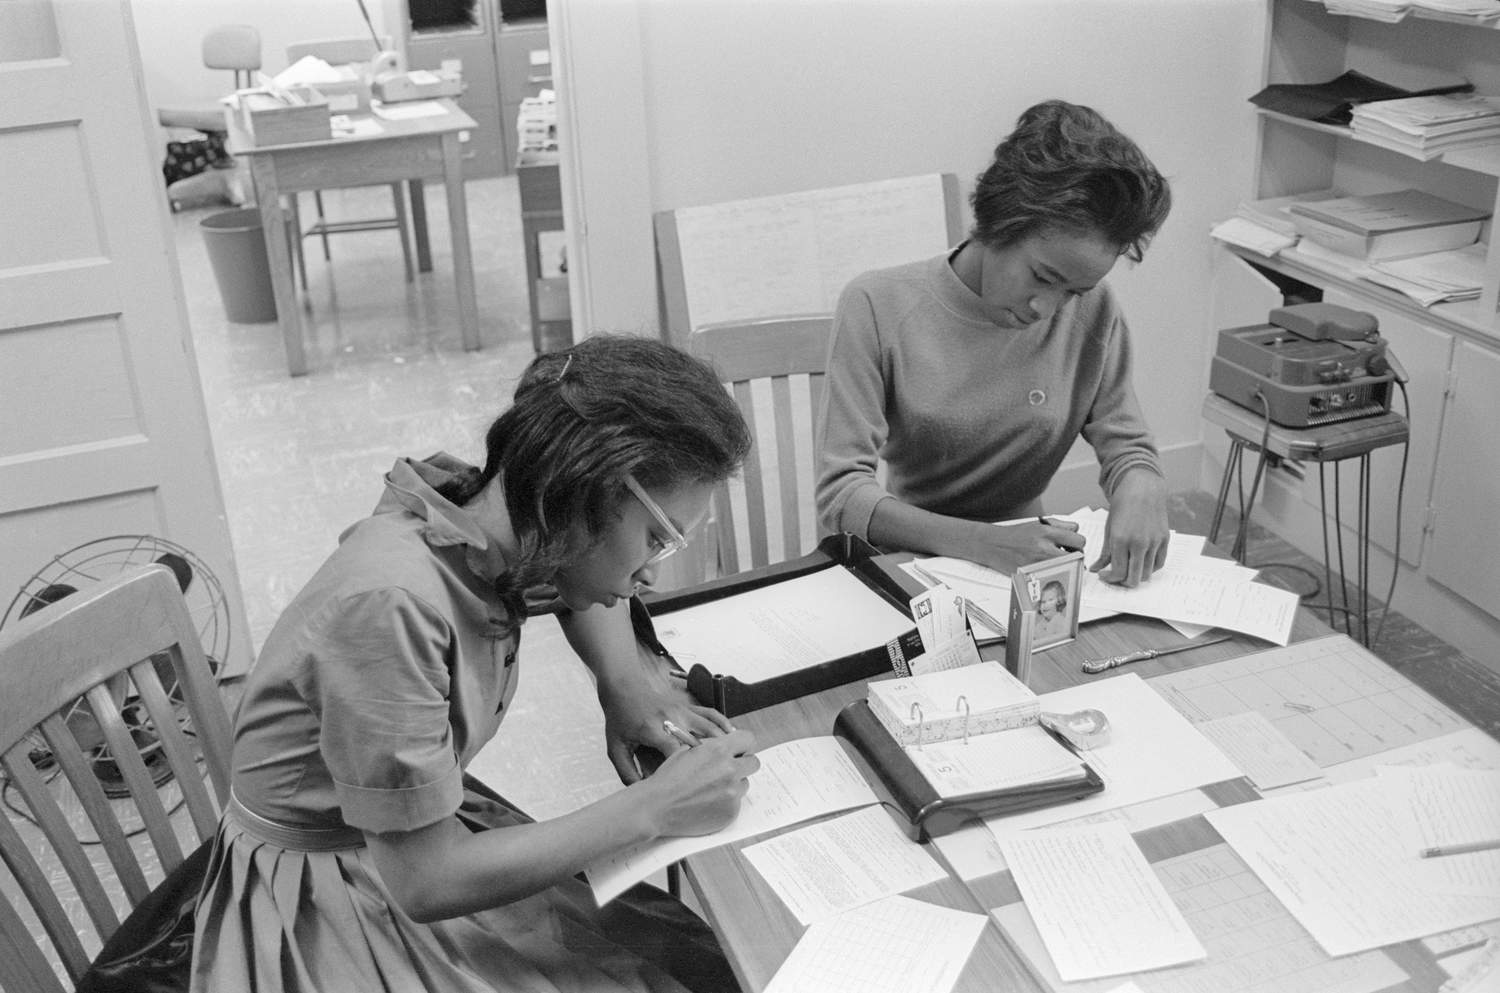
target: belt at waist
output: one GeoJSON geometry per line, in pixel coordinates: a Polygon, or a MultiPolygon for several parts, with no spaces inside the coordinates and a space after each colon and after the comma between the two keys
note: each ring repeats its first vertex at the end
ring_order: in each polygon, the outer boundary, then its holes
{"type": "Polygon", "coordinates": [[[312,852],[343,850],[364,847],[365,843],[363,832],[356,828],[343,826],[325,828],[290,825],[268,819],[248,809],[232,791],[225,815],[245,832],[259,840],[290,850],[312,852]]]}

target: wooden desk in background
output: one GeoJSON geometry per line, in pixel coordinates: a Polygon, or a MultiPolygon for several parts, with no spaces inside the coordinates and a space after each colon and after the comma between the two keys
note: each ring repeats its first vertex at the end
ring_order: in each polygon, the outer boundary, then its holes
{"type": "MultiPolygon", "coordinates": [[[[685,871],[709,920],[718,935],[747,993],[765,988],[805,930],[741,852],[764,837],[756,837],[688,857],[685,871]]],[[[1145,647],[1164,647],[1181,643],[1181,637],[1159,621],[1122,615],[1081,627],[1077,641],[1036,655],[1032,687],[1041,693],[1133,672],[1144,678],[1217,663],[1263,649],[1267,646],[1246,637],[1118,669],[1105,676],[1084,676],[1079,665],[1084,659],[1118,654],[1145,647]]],[[[839,709],[865,694],[865,682],[857,682],[733,718],[736,725],[754,731],[761,749],[794,738],[830,734],[839,709]]],[[[966,993],[1008,990],[1045,992],[994,920],[990,919],[955,988],[966,993]]],[[[906,894],[918,899],[988,916],[990,909],[1018,900],[1009,872],[963,881],[934,848],[934,855],[949,868],[949,878],[906,894]]],[[[1137,834],[1152,860],[1195,851],[1218,841],[1217,835],[1199,816],[1137,834]]],[[[1205,787],[1204,794],[1221,806],[1252,800],[1258,796],[1245,779],[1205,787]]],[[[1294,643],[1333,633],[1306,609],[1300,609],[1291,635],[1294,643]]],[[[1436,991],[1435,968],[1428,960],[1422,978],[1398,989],[1436,991]]],[[[1000,657],[997,647],[985,649],[985,657],[1000,657]]]]}
{"type": "Polygon", "coordinates": [[[460,132],[476,129],[476,122],[449,100],[433,101],[444,111],[438,115],[391,120],[371,114],[351,115],[356,122],[375,121],[380,131],[294,144],[255,146],[229,113],[229,152],[248,159],[263,227],[279,324],[283,335],[289,371],[295,377],[308,372],[301,316],[293,276],[291,251],[286,238],[272,235],[284,231],[288,215],[280,197],[305,191],[408,182],[420,271],[432,269],[421,181],[441,178],[445,185],[459,319],[465,349],[480,349],[478,316],[460,148],[460,132]]]}

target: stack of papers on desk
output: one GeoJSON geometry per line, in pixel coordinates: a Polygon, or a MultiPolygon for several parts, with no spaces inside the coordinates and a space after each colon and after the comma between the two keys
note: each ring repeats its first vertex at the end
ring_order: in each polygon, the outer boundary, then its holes
{"type": "MultiPolygon", "coordinates": [[[[1190,639],[1213,627],[1241,632],[1281,645],[1287,644],[1299,599],[1294,593],[1252,581],[1256,572],[1230,560],[1203,555],[1204,537],[1172,533],[1166,566],[1134,589],[1106,584],[1094,573],[1085,571],[1080,601],[1080,623],[1086,623],[1121,612],[1162,619],[1190,639]]],[[[1010,578],[994,570],[955,558],[925,558],[913,564],[912,575],[934,577],[975,601],[985,612],[1000,617],[1009,616],[1010,578]]],[[[1049,515],[1049,519],[1074,522],[1085,540],[1085,563],[1093,562],[1104,542],[1106,511],[1085,508],[1068,515],[1049,515]]]]}

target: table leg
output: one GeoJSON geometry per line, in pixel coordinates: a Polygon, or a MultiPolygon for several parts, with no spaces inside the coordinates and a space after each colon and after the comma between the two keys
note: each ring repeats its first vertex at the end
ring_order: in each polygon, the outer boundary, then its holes
{"type": "Polygon", "coordinates": [[[251,168],[262,224],[279,324],[282,332],[289,373],[293,376],[306,375],[308,369],[303,338],[303,332],[293,275],[293,262],[286,237],[286,220],[278,191],[275,166],[272,155],[256,155],[251,157],[251,168]]]}
{"type": "Polygon", "coordinates": [[[456,133],[447,133],[442,138],[444,173],[452,250],[452,259],[463,343],[466,350],[478,350],[481,346],[479,335],[477,307],[459,137],[456,133]]]}
{"type": "Polygon", "coordinates": [[[428,230],[423,181],[419,179],[408,180],[408,185],[413,233],[416,247],[418,270],[422,272],[432,272],[432,263],[428,230]]]}
{"type": "Polygon", "coordinates": [[[1227,501],[1228,492],[1235,469],[1238,467],[1243,449],[1243,444],[1236,438],[1230,435],[1230,449],[1227,456],[1216,503],[1209,536],[1210,543],[1216,542],[1220,528],[1227,501]]]}

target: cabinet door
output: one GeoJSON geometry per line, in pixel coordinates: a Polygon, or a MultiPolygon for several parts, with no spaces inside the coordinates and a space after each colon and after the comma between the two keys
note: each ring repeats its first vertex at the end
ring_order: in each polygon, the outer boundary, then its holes
{"type": "Polygon", "coordinates": [[[1454,360],[1452,386],[1443,420],[1434,499],[1434,519],[1426,570],[1429,576],[1493,616],[1500,616],[1500,583],[1495,582],[1500,558],[1500,530],[1495,525],[1495,514],[1500,505],[1500,354],[1467,341],[1459,343],[1454,360]]]}
{"type": "MultiPolygon", "coordinates": [[[[1389,350],[1411,377],[1406,389],[1412,409],[1403,411],[1399,390],[1394,397],[1391,408],[1407,416],[1411,432],[1402,506],[1401,559],[1413,568],[1421,562],[1426,510],[1430,500],[1450,362],[1454,345],[1453,336],[1397,313],[1371,304],[1368,300],[1334,287],[1325,292],[1324,301],[1371,313],[1378,319],[1381,334],[1389,342],[1389,350]]],[[[1392,446],[1372,452],[1371,515],[1371,542],[1393,555],[1395,551],[1397,495],[1401,479],[1402,446],[1392,446]]],[[[1357,522],[1358,477],[1356,463],[1349,461],[1343,471],[1341,517],[1351,530],[1357,522]]],[[[1311,466],[1303,497],[1318,506],[1317,472],[1311,466]]],[[[1329,501],[1333,500],[1330,476],[1329,501]]]]}

